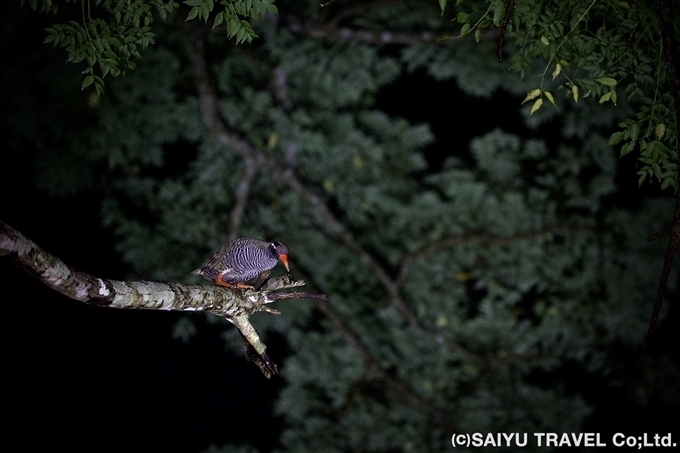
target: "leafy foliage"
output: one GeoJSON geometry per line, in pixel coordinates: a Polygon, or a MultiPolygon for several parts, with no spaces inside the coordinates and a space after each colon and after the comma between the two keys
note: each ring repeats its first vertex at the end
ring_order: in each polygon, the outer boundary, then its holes
{"type": "MultiPolygon", "coordinates": [[[[658,250],[639,243],[670,207],[668,200],[640,201],[636,208],[621,208],[618,165],[606,138],[628,111],[609,104],[570,103],[557,109],[540,108],[531,115],[518,102],[536,87],[535,80],[515,81],[495,59],[490,41],[388,46],[333,41],[292,32],[279,22],[265,19],[251,47],[231,47],[226,34],[212,34],[206,54],[218,89],[218,104],[226,126],[298,180],[347,229],[340,235],[314,204],[260,166],[250,186],[239,235],[287,241],[295,271],[315,288],[332,296],[328,307],[305,301],[281,304],[282,316],[258,315],[252,320],[260,332],[285,340],[292,354],[279,360],[286,384],[274,409],[286,422],[280,437],[282,451],[446,451],[453,432],[576,432],[603,420],[596,403],[580,382],[598,380],[626,395],[666,396],[676,390],[680,373],[672,363],[641,353],[649,301],[655,290],[658,250]],[[402,96],[391,84],[417,70],[428,73],[427,83],[446,82],[463,91],[441,96],[442,104],[458,110],[448,126],[457,140],[447,145],[432,127],[387,112],[377,100],[402,96]],[[501,92],[517,101],[516,108],[472,116],[468,104],[501,92]],[[507,120],[518,118],[528,127],[510,131],[507,120]],[[459,138],[481,124],[484,129],[469,141],[459,138]],[[623,354],[632,371],[617,368],[623,354]]],[[[186,57],[172,45],[174,32],[154,29],[158,41],[134,72],[110,82],[111,95],[101,99],[96,108],[99,123],[86,135],[89,153],[83,164],[99,171],[94,179],[105,196],[101,216],[120,238],[116,246],[136,278],[196,282],[188,273],[227,239],[227,229],[247,165],[237,151],[218,142],[204,126],[186,57]]],[[[417,29],[425,23],[422,9],[385,1],[370,15],[344,21],[380,28],[386,18],[398,16],[401,26],[417,29]]],[[[234,328],[226,328],[224,336],[229,348],[242,355],[241,341],[234,328]]],[[[175,333],[188,339],[194,330],[185,321],[175,333]]],[[[638,140],[643,131],[632,124],[625,141],[638,140]]],[[[564,91],[549,85],[530,100],[564,91]]],[[[605,79],[592,87],[611,93],[611,80],[605,79]]],[[[247,446],[226,446],[222,451],[253,451],[247,446]]],[[[573,63],[560,70],[576,80],[573,63]]],[[[195,16],[206,20],[204,1],[195,16]]],[[[419,113],[423,106],[411,106],[409,114],[419,113]]]]}
{"type": "MultiPolygon", "coordinates": [[[[136,66],[134,59],[141,58],[140,51],[153,44],[155,35],[151,27],[155,11],[164,22],[180,5],[172,0],[62,0],[66,4],[72,3],[81,5],[81,21],[71,20],[65,23],[57,23],[48,28],[45,43],[51,43],[56,47],[64,48],[68,55],[67,62],[80,63],[84,61],[87,65],[81,86],[83,89],[93,84],[100,96],[104,91],[104,78],[109,75],[113,77],[124,75],[127,69],[134,70],[136,66]]],[[[225,23],[229,38],[235,38],[237,43],[250,42],[257,36],[246,19],[250,18],[261,20],[267,12],[277,15],[277,9],[273,0],[220,0],[216,3],[224,9],[214,16],[213,28],[225,23]]],[[[186,20],[201,19],[207,22],[210,14],[215,7],[215,0],[188,0],[183,3],[192,7],[187,14],[186,20]]],[[[57,2],[50,0],[28,0],[30,8],[41,12],[57,14],[58,10],[57,2]]],[[[27,0],[22,0],[23,5],[27,0]]]]}
{"type": "MultiPolygon", "coordinates": [[[[288,167],[326,203],[395,280],[399,277],[399,295],[422,325],[414,329],[371,268],[328,229],[315,207],[260,169],[252,185],[240,235],[286,240],[297,270],[316,288],[331,295],[336,321],[324,317],[310,301],[285,305],[282,316],[256,316],[257,329],[281,334],[293,352],[281,365],[286,384],[275,409],[287,422],[280,441],[285,451],[390,451],[431,444],[434,451],[448,448],[451,432],[490,431],[577,431],[594,410],[586,396],[573,389],[567,372],[556,385],[544,386],[536,375],[561,373],[571,363],[592,377],[609,373],[607,344],[615,340],[636,348],[647,321],[646,301],[654,292],[655,267],[648,264],[656,255],[633,245],[666,206],[652,203],[639,212],[628,212],[605,202],[616,192],[616,162],[601,129],[616,123],[618,108],[603,109],[601,124],[589,121],[594,107],[580,102],[559,118],[559,140],[548,140],[539,128],[529,139],[497,126],[446,156],[442,169],[430,164],[423,153],[435,140],[429,127],[386,115],[375,106],[376,95],[400,75],[401,66],[418,53],[406,49],[400,58],[370,45],[338,44],[296,36],[267,20],[252,52],[221,53],[213,63],[221,97],[221,110],[230,127],[276,162],[288,167]],[[269,81],[274,68],[286,73],[290,110],[280,102],[269,81]],[[361,345],[368,358],[353,346],[348,336],[361,345]]],[[[120,234],[119,250],[141,277],[189,281],[188,271],[222,243],[244,164],[230,148],[219,145],[200,126],[195,98],[175,95],[188,77],[171,51],[150,50],[147,64],[111,86],[117,96],[103,100],[95,147],[99,155],[111,163],[109,198],[103,210],[104,219],[120,234]],[[168,172],[168,162],[183,154],[181,172],[168,172]]],[[[470,92],[498,89],[506,84],[518,93],[525,89],[502,77],[471,81],[458,56],[471,52],[466,46],[435,49],[421,64],[455,62],[460,66],[447,77],[465,80],[470,92]]],[[[240,339],[233,328],[224,333],[231,348],[240,353],[240,339]]],[[[484,62],[469,63],[496,68],[491,54],[484,62]]],[[[651,378],[643,384],[653,392],[656,387],[651,378]]]]}
{"type": "MultiPolygon", "coordinates": [[[[533,69],[536,60],[544,61],[538,87],[530,90],[523,102],[532,101],[531,114],[544,106],[544,98],[557,107],[557,102],[551,90],[556,89],[575,102],[583,98],[591,97],[601,103],[609,102],[616,104],[621,100],[634,104],[636,112],[633,117],[620,122],[621,131],[611,134],[610,145],[621,145],[621,157],[637,149],[640,156],[639,183],[655,178],[663,189],[670,187],[677,191],[677,147],[676,112],[668,90],[667,75],[661,42],[658,7],[657,2],[598,2],[594,0],[567,2],[537,0],[517,2],[510,12],[506,30],[514,46],[511,51],[511,68],[523,75],[535,77],[533,69]]],[[[473,32],[478,42],[484,30],[500,27],[506,15],[506,3],[500,0],[478,1],[459,0],[454,4],[458,12],[455,20],[461,24],[460,37],[473,32]]],[[[446,11],[447,1],[439,1],[442,13],[446,11]]],[[[676,33],[680,28],[679,15],[675,14],[676,33]]]]}

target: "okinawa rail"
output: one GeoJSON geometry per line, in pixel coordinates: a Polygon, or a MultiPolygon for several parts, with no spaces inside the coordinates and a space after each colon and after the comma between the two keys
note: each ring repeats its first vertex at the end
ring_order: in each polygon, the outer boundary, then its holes
{"type": "Polygon", "coordinates": [[[280,260],[289,272],[288,259],[288,248],[284,243],[276,241],[268,242],[253,238],[240,238],[228,242],[215,252],[197,269],[191,273],[195,275],[200,275],[218,285],[231,288],[254,289],[259,289],[265,281],[271,270],[280,260]],[[245,283],[254,278],[256,279],[251,286],[245,283]]]}

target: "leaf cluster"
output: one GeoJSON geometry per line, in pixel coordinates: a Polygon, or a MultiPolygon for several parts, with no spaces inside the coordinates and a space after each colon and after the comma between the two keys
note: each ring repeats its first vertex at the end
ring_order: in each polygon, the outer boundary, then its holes
{"type": "MultiPolygon", "coordinates": [[[[63,49],[68,53],[67,62],[87,64],[83,72],[82,89],[93,85],[99,95],[104,93],[104,79],[109,75],[113,77],[126,74],[126,70],[135,70],[136,64],[135,59],[141,59],[140,51],[154,43],[155,33],[152,28],[155,13],[164,21],[180,6],[175,0],[62,0],[62,4],[80,4],[80,20],[69,20],[63,23],[56,23],[46,29],[48,35],[44,42],[63,49]]],[[[191,6],[186,20],[200,19],[206,22],[217,4],[223,9],[214,16],[213,28],[225,23],[229,38],[235,38],[236,43],[251,42],[256,36],[248,20],[261,20],[266,13],[278,14],[273,0],[188,0],[184,4],[191,6]]],[[[26,3],[36,12],[58,14],[58,2],[51,0],[22,0],[22,6],[26,3]]]]}
{"type": "MultiPolygon", "coordinates": [[[[225,23],[229,38],[235,38],[237,44],[245,42],[250,43],[257,36],[251,26],[247,19],[251,18],[257,20],[261,20],[266,13],[278,14],[277,8],[274,4],[274,0],[218,0],[218,4],[223,7],[222,11],[216,13],[213,22],[213,28],[225,23]]],[[[197,18],[207,23],[210,14],[215,7],[215,0],[188,0],[184,3],[192,7],[187,16],[187,21],[197,18]]]]}
{"type": "MultiPolygon", "coordinates": [[[[536,61],[541,61],[544,66],[541,73],[539,86],[529,91],[524,102],[532,101],[530,113],[534,113],[542,107],[545,99],[557,108],[558,104],[550,87],[562,92],[575,103],[580,99],[592,97],[600,103],[611,102],[616,105],[624,94],[624,101],[635,107],[635,116],[621,123],[621,131],[613,133],[609,144],[614,145],[624,142],[620,152],[622,156],[638,149],[640,184],[654,177],[664,189],[670,187],[677,191],[677,151],[676,113],[668,92],[667,76],[659,28],[659,18],[656,2],[600,2],[589,0],[570,2],[529,0],[515,3],[509,15],[505,30],[511,43],[511,68],[523,76],[529,75],[536,61]]],[[[497,0],[479,1],[457,0],[455,6],[457,13],[455,20],[461,24],[460,37],[473,32],[478,42],[484,30],[498,28],[506,14],[505,2],[497,0]]],[[[443,14],[448,2],[444,0],[439,3],[443,14]]],[[[676,15],[676,33],[680,28],[676,15]]]]}
{"type": "MultiPolygon", "coordinates": [[[[375,105],[376,94],[397,77],[413,51],[398,57],[367,45],[344,45],[296,36],[272,22],[264,22],[260,39],[267,52],[254,45],[249,52],[216,53],[212,62],[219,87],[221,111],[230,127],[315,192],[390,276],[401,276],[399,293],[423,329],[410,326],[369,265],[336,235],[312,204],[260,167],[252,183],[239,235],[287,241],[296,270],[319,290],[331,295],[333,322],[308,302],[287,306],[283,315],[253,317],[258,330],[279,332],[294,353],[281,364],[286,386],[275,406],[287,422],[281,440],[286,451],[396,450],[411,442],[445,448],[453,430],[577,431],[592,409],[585,396],[567,389],[569,377],[548,388],[530,380],[537,373],[560,373],[565,362],[574,361],[593,374],[604,374],[610,360],[604,345],[615,340],[634,345],[647,319],[644,301],[653,291],[655,274],[647,264],[654,256],[631,245],[661,209],[661,205],[639,214],[611,208],[605,200],[615,192],[616,160],[592,120],[593,106],[581,102],[561,119],[558,145],[538,135],[527,140],[498,127],[449,152],[442,169],[430,166],[423,152],[435,140],[430,128],[382,113],[375,105]],[[269,80],[273,67],[285,73],[290,107],[283,106],[269,80]],[[434,425],[428,421],[436,417],[453,422],[434,425]]],[[[198,124],[196,99],[175,95],[184,75],[172,53],[149,50],[149,62],[123,80],[116,80],[116,99],[103,99],[96,148],[102,159],[109,159],[114,180],[102,215],[120,237],[118,248],[137,274],[161,279],[189,279],[188,272],[223,243],[245,164],[235,151],[216,142],[198,124]],[[181,173],[160,172],[173,157],[183,161],[181,173]]],[[[435,49],[461,65],[449,78],[470,70],[467,60],[456,59],[460,50],[435,49]]],[[[234,331],[225,335],[235,350],[242,347],[234,331]]],[[[610,125],[615,116],[601,117],[610,125]]]]}

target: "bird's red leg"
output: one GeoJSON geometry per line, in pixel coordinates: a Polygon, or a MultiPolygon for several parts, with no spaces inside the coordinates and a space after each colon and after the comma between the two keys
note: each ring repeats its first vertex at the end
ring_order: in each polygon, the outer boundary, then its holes
{"type": "Polygon", "coordinates": [[[236,287],[236,285],[226,282],[222,279],[222,274],[220,274],[215,277],[214,281],[216,285],[225,287],[229,288],[233,288],[232,289],[236,287]]]}
{"type": "Polygon", "coordinates": [[[215,281],[214,279],[216,285],[226,287],[232,289],[254,289],[253,286],[245,284],[241,282],[239,282],[235,284],[227,282],[222,279],[223,274],[220,274],[215,277],[215,281]]]}

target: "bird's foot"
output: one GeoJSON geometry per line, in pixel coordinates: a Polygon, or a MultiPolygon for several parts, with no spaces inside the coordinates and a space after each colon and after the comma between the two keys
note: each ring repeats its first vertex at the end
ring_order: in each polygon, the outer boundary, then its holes
{"type": "Polygon", "coordinates": [[[215,284],[219,286],[226,287],[232,289],[253,289],[255,288],[251,285],[245,284],[246,283],[239,282],[235,284],[227,282],[223,280],[221,275],[218,275],[215,279],[215,284]]]}

